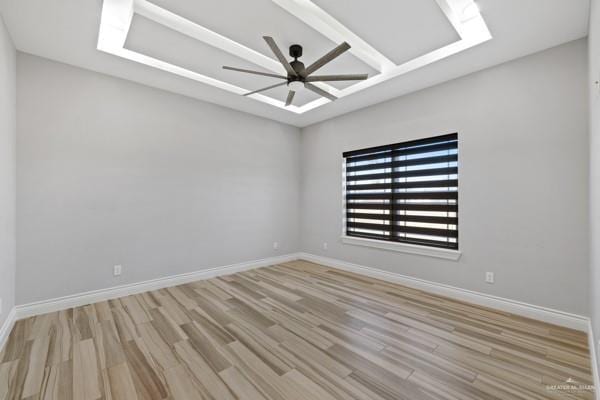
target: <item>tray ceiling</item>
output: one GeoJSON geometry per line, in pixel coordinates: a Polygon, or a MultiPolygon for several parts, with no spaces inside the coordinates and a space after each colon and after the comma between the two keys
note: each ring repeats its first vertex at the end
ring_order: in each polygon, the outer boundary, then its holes
{"type": "MultiPolygon", "coordinates": [[[[320,73],[369,73],[368,80],[342,85],[322,82],[315,85],[339,98],[350,96],[361,91],[468,49],[492,38],[486,24],[473,0],[403,0],[404,10],[412,10],[410,15],[400,10],[379,9],[372,7],[372,3],[363,2],[356,7],[350,7],[338,1],[320,0],[333,12],[338,12],[348,26],[310,0],[260,0],[249,2],[230,0],[191,2],[182,0],[150,2],[146,0],[104,0],[98,38],[98,50],[150,66],[240,95],[268,85],[252,76],[242,78],[233,72],[220,70],[222,64],[285,74],[283,67],[267,53],[262,36],[273,35],[282,47],[299,42],[307,51],[301,60],[311,62],[341,42],[348,42],[352,47],[348,53],[319,70],[320,73]],[[378,43],[389,52],[385,55],[376,47],[378,43]],[[353,27],[364,34],[364,38],[348,27],[353,27]]],[[[294,105],[285,106],[286,87],[247,96],[255,100],[299,115],[326,105],[330,100],[312,95],[305,90],[298,92],[294,105]]]]}
{"type": "Polygon", "coordinates": [[[587,36],[589,0],[476,0],[477,6],[470,0],[311,0],[150,0],[0,0],[0,11],[18,50],[32,54],[298,126],[305,126],[418,90],[566,42],[587,36]],[[285,52],[293,42],[304,46],[303,62],[310,63],[344,40],[352,45],[352,49],[318,71],[322,74],[369,73],[369,80],[357,83],[320,85],[340,98],[333,103],[307,91],[297,93],[293,107],[284,108],[285,86],[246,98],[240,94],[272,84],[271,79],[221,70],[222,64],[280,73],[284,71],[261,38],[265,35],[271,35],[285,52]]]}

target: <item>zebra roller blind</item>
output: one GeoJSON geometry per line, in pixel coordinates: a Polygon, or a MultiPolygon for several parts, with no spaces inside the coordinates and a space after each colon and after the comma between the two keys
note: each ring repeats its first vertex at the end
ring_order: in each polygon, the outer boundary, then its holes
{"type": "Polygon", "coordinates": [[[356,237],[451,249],[458,249],[458,134],[451,134],[424,139],[348,152],[343,153],[345,160],[345,175],[346,235],[356,237]]]}

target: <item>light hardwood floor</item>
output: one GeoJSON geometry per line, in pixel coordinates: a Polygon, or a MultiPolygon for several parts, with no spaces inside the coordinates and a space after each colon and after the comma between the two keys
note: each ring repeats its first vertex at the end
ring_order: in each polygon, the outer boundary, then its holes
{"type": "Polygon", "coordinates": [[[374,399],[593,399],[591,392],[574,390],[575,386],[592,384],[586,334],[417,291],[409,288],[299,261],[117,299],[18,321],[0,357],[0,399],[105,399],[166,399],[173,400],[196,399],[288,399],[293,400],[374,399]]]}

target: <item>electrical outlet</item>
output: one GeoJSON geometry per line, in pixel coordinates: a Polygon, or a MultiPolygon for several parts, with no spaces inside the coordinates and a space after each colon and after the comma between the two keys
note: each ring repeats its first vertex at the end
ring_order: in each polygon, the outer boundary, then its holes
{"type": "Polygon", "coordinates": [[[494,273],[492,272],[486,272],[485,278],[485,282],[491,284],[495,283],[494,282],[494,273]]]}
{"type": "Polygon", "coordinates": [[[323,248],[324,250],[328,250],[328,243],[326,242],[323,243],[323,248]]]}
{"type": "Polygon", "coordinates": [[[273,242],[273,249],[275,249],[275,250],[279,248],[279,243],[277,242],[273,242]]]}
{"type": "Polygon", "coordinates": [[[121,275],[122,271],[122,266],[120,265],[115,265],[113,268],[113,274],[114,276],[118,276],[121,275]]]}

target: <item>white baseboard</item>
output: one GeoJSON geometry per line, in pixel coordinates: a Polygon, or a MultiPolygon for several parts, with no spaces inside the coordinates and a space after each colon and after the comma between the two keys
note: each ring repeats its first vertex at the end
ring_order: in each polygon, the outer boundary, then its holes
{"type": "Polygon", "coordinates": [[[595,387],[595,399],[600,400],[600,376],[598,368],[598,355],[597,351],[596,344],[595,337],[593,331],[592,322],[590,318],[588,321],[588,340],[590,352],[591,367],[592,371],[594,387],[595,387]]]}
{"type": "Polygon", "coordinates": [[[261,267],[302,259],[338,269],[365,275],[400,284],[421,290],[527,317],[586,332],[589,328],[588,318],[583,316],[477,292],[360,265],[336,259],[319,256],[307,253],[294,253],[285,255],[208,269],[109,288],[71,295],[53,299],[15,306],[16,319],[20,319],[33,316],[143,292],[239,272],[261,267]]]}
{"type": "Polygon", "coordinates": [[[500,297],[464,289],[382,270],[351,263],[336,259],[319,256],[308,253],[300,253],[299,258],[334,268],[368,276],[396,283],[420,290],[479,305],[522,316],[586,332],[588,331],[588,317],[583,316],[500,297]]]}
{"type": "Polygon", "coordinates": [[[232,274],[248,270],[291,261],[299,259],[298,253],[291,254],[246,262],[245,262],[166,277],[114,287],[87,292],[16,306],[16,320],[38,315],[116,298],[196,281],[232,274]]]}
{"type": "Polygon", "coordinates": [[[5,345],[8,339],[10,333],[17,319],[16,316],[16,309],[14,306],[9,313],[6,319],[0,328],[0,353],[5,345]]]}

